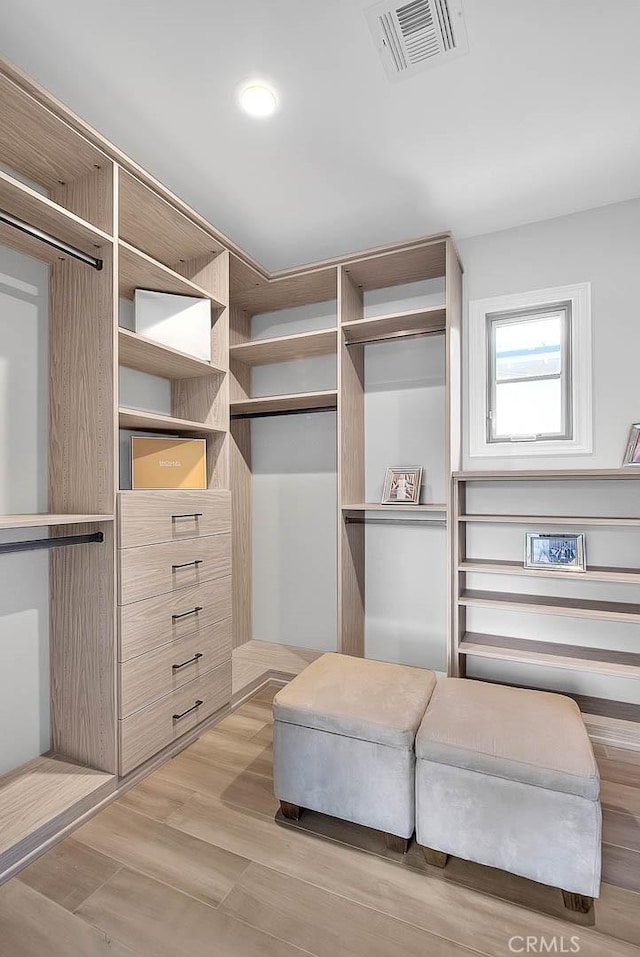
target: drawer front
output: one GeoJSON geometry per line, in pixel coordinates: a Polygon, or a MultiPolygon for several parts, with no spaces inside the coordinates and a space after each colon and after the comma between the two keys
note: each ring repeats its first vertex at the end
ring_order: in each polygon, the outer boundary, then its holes
{"type": "Polygon", "coordinates": [[[177,592],[181,589],[208,581],[228,577],[231,573],[231,537],[228,532],[200,539],[166,543],[119,550],[119,604],[123,605],[159,595],[177,592]]]}
{"type": "Polygon", "coordinates": [[[175,593],[150,598],[123,606],[119,610],[119,660],[124,661],[151,651],[170,642],[177,643],[191,634],[207,632],[214,623],[231,617],[232,607],[231,578],[227,577],[210,582],[184,588],[175,593]]]}
{"type": "Polygon", "coordinates": [[[231,494],[228,490],[168,491],[147,491],[121,492],[118,497],[118,523],[119,547],[124,548],[197,538],[231,530],[231,494]]]}
{"type": "Polygon", "coordinates": [[[182,639],[120,664],[120,717],[124,718],[142,709],[164,696],[231,660],[232,645],[231,628],[231,619],[227,619],[182,639]]]}
{"type": "Polygon", "coordinates": [[[146,708],[129,717],[119,721],[120,731],[120,774],[124,775],[178,739],[231,700],[231,661],[192,681],[146,708]],[[197,701],[202,703],[196,707],[197,701]]]}

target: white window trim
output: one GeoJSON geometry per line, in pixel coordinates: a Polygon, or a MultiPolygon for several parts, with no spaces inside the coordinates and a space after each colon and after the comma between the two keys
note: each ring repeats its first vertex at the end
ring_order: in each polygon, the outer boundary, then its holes
{"type": "Polygon", "coordinates": [[[583,283],[472,301],[469,302],[467,335],[469,450],[470,457],[527,458],[540,455],[587,454],[593,451],[591,291],[590,283],[583,283]],[[488,352],[486,344],[487,314],[549,306],[560,301],[570,301],[572,310],[571,341],[573,419],[573,438],[561,440],[510,442],[487,442],[486,423],[488,408],[488,352]]]}

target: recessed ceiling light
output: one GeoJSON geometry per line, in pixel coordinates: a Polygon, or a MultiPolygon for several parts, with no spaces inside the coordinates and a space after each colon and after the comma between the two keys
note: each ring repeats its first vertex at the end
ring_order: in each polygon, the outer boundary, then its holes
{"type": "Polygon", "coordinates": [[[277,98],[275,93],[270,87],[263,83],[253,82],[244,87],[240,94],[240,102],[244,110],[250,115],[256,117],[266,117],[272,115],[275,111],[277,107],[277,98]]]}

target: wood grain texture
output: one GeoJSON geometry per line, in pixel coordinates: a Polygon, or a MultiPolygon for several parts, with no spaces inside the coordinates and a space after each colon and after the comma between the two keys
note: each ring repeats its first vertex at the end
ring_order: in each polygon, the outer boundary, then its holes
{"type": "Polygon", "coordinates": [[[85,846],[71,838],[67,838],[39,859],[21,871],[18,880],[52,901],[72,912],[89,896],[100,887],[120,869],[119,863],[85,846]]]}
{"type": "MultiPolygon", "coordinates": [[[[363,502],[365,487],[364,465],[364,345],[348,346],[342,340],[338,354],[338,375],[339,395],[338,420],[338,477],[339,501],[345,505],[363,502]]],[[[363,526],[347,525],[339,508],[338,515],[338,647],[342,653],[360,656],[364,655],[365,623],[365,530],[363,526]]],[[[338,316],[340,325],[361,320],[363,313],[363,294],[345,269],[340,269],[339,277],[338,316]]]]}
{"type": "Polygon", "coordinates": [[[207,425],[200,421],[185,420],[177,417],[125,408],[119,408],[119,426],[123,429],[150,431],[156,431],[166,433],[205,435],[212,432],[224,431],[224,423],[207,425]]]}
{"type": "Polygon", "coordinates": [[[446,309],[442,307],[431,307],[426,309],[385,315],[365,319],[361,318],[353,321],[343,321],[342,328],[346,341],[352,343],[363,342],[388,337],[393,338],[421,333],[445,332],[446,324],[446,309]]]}
{"type": "MultiPolygon", "coordinates": [[[[97,526],[104,535],[104,542],[51,550],[50,559],[50,658],[52,746],[54,751],[95,768],[112,773],[116,771],[116,700],[115,677],[116,660],[115,621],[115,530],[112,522],[97,526]]],[[[79,533],[96,531],[96,525],[76,527],[79,533]]]]}
{"type": "Polygon", "coordinates": [[[120,267],[119,289],[120,295],[133,301],[136,289],[144,289],[171,294],[211,300],[214,308],[219,308],[222,304],[204,288],[173,269],[154,259],[139,249],[121,239],[118,244],[119,263],[120,267]]]}
{"type": "Polygon", "coordinates": [[[199,538],[231,530],[231,493],[226,490],[156,490],[148,492],[138,490],[118,493],[118,546],[122,548],[199,538]]]}
{"type": "Polygon", "coordinates": [[[50,191],[50,198],[82,219],[88,221],[111,237],[116,236],[117,226],[117,208],[116,171],[114,165],[105,158],[105,163],[86,175],[58,185],[50,191]]]}
{"type": "Polygon", "coordinates": [[[331,354],[335,354],[337,349],[337,329],[327,329],[318,331],[302,333],[241,343],[230,347],[230,358],[249,366],[255,366],[265,364],[282,362],[331,354]]]}
{"type": "Polygon", "coordinates": [[[149,706],[120,721],[120,774],[125,775],[147,759],[180,738],[184,733],[194,728],[206,718],[231,701],[231,660],[212,671],[192,681],[149,706]],[[174,720],[173,715],[185,713],[190,708],[195,708],[179,720],[174,720]],[[199,700],[201,705],[194,707],[199,700]]]}
{"type": "Polygon", "coordinates": [[[229,406],[226,383],[224,374],[220,376],[213,376],[192,378],[173,378],[171,382],[171,403],[172,413],[176,418],[205,423],[206,427],[224,431],[229,429],[229,406]]]}
{"type": "Polygon", "coordinates": [[[122,239],[169,267],[175,267],[182,261],[205,255],[215,256],[224,249],[217,240],[164,198],[126,170],[120,169],[120,216],[119,231],[122,239]]]}
{"type": "Polygon", "coordinates": [[[524,481],[555,480],[566,481],[566,479],[591,481],[610,480],[628,480],[635,481],[640,479],[640,469],[628,468],[619,468],[617,469],[579,469],[528,470],[490,471],[456,471],[453,477],[466,482],[487,481],[524,481]]]}
{"type": "Polygon", "coordinates": [[[232,555],[233,577],[233,646],[237,648],[252,638],[252,536],[251,517],[252,495],[251,460],[251,427],[249,421],[236,421],[231,423],[231,478],[232,498],[232,555]]]}
{"type": "MultiPolygon", "coordinates": [[[[482,559],[469,559],[458,565],[459,571],[468,573],[491,574],[538,578],[551,578],[558,579],[558,571],[552,567],[547,569],[543,568],[526,568],[522,562],[506,561],[497,561],[482,559]]],[[[640,568],[630,568],[607,566],[589,566],[585,572],[562,570],[562,580],[592,581],[631,583],[640,583],[640,568]]]]}
{"type": "Polygon", "coordinates": [[[256,415],[274,412],[284,412],[304,409],[335,410],[337,406],[337,392],[333,390],[321,391],[253,398],[231,403],[231,415],[256,415]]]}
{"type": "Polygon", "coordinates": [[[640,527],[640,517],[569,516],[505,514],[461,514],[457,521],[471,523],[511,524],[534,525],[570,526],[572,529],[578,526],[611,527],[640,527]]]}
{"type": "Polygon", "coordinates": [[[231,616],[231,576],[183,588],[176,592],[137,601],[119,608],[119,656],[121,661],[126,661],[170,643],[178,649],[182,640],[195,633],[205,632],[215,623],[231,616]],[[172,615],[183,615],[196,609],[201,608],[200,612],[174,620],[172,615]]]}
{"type": "Polygon", "coordinates": [[[14,863],[53,834],[62,823],[67,822],[93,802],[115,788],[115,779],[112,775],[53,758],[40,757],[0,778],[0,875],[14,863]]]}
{"type": "Polygon", "coordinates": [[[547,596],[476,590],[467,590],[462,593],[459,600],[464,605],[475,607],[510,608],[517,610],[570,617],[592,618],[615,621],[639,622],[640,605],[624,602],[599,601],[555,596],[547,596]]]}
{"type": "Polygon", "coordinates": [[[123,328],[118,329],[119,365],[169,379],[223,375],[224,371],[211,364],[142,336],[123,328]]]}
{"type": "Polygon", "coordinates": [[[337,296],[337,271],[335,265],[317,268],[303,268],[295,274],[271,279],[262,279],[252,274],[250,284],[243,289],[236,288],[233,299],[236,306],[252,315],[310,304],[335,300],[337,296]]]}
{"type": "Polygon", "coordinates": [[[10,515],[0,516],[0,529],[15,529],[33,527],[62,526],[114,521],[115,515],[87,514],[77,514],[33,513],[26,515],[10,515]]]}
{"type": "Polygon", "coordinates": [[[119,718],[125,718],[200,676],[231,660],[231,620],[228,618],[209,627],[200,629],[176,643],[164,646],[122,663],[120,671],[120,699],[119,718]]]}
{"type": "Polygon", "coordinates": [[[640,675],[640,654],[613,650],[552,642],[527,640],[486,634],[466,633],[459,644],[459,654],[475,657],[483,657],[551,667],[567,670],[619,677],[635,678],[640,675]]]}
{"type": "Polygon", "coordinates": [[[179,541],[119,550],[119,604],[123,605],[151,597],[178,592],[182,588],[227,577],[231,574],[231,537],[229,533],[222,533],[195,540],[179,541]]]}
{"type": "Polygon", "coordinates": [[[444,276],[446,265],[446,240],[436,239],[425,242],[419,242],[414,246],[400,245],[396,247],[389,247],[379,252],[359,258],[345,257],[343,266],[354,284],[367,290],[386,287],[444,276]]]}

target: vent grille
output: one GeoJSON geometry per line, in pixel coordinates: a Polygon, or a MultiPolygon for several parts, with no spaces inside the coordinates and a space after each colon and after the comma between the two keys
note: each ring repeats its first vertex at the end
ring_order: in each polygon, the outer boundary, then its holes
{"type": "Polygon", "coordinates": [[[460,54],[467,51],[466,34],[462,12],[461,0],[412,0],[399,6],[392,6],[385,0],[365,12],[380,54],[388,74],[394,79],[460,54]]]}

